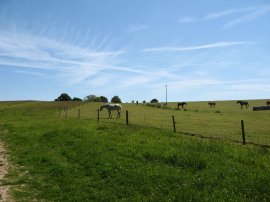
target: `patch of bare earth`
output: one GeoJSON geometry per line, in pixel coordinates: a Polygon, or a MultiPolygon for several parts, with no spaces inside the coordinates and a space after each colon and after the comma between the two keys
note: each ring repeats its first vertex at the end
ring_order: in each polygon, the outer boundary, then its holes
{"type": "Polygon", "coordinates": [[[6,175],[8,171],[8,164],[6,152],[4,148],[4,146],[2,142],[0,140],[0,202],[8,202],[15,201],[11,199],[10,190],[10,189],[9,185],[5,185],[5,183],[3,183],[6,175]]]}

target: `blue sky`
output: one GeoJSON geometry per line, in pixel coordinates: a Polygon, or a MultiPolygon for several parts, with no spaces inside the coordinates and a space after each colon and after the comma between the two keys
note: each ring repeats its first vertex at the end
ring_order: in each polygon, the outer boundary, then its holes
{"type": "Polygon", "coordinates": [[[165,101],[165,85],[168,85],[168,101],[252,99],[270,98],[270,0],[230,0],[226,1],[208,0],[201,1],[189,0],[136,0],[132,1],[122,0],[23,0],[0,0],[0,100],[53,100],[64,92],[73,97],[83,98],[90,94],[107,96],[110,100],[116,94],[125,102],[133,100],[148,101],[154,97],[161,101],[165,101]]]}

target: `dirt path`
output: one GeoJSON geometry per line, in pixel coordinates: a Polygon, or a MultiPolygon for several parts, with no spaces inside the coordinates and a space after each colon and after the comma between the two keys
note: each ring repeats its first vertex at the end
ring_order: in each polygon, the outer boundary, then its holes
{"type": "Polygon", "coordinates": [[[6,151],[5,151],[3,143],[0,140],[0,202],[8,202],[13,201],[10,196],[9,191],[9,186],[7,185],[2,185],[3,180],[5,176],[7,173],[8,168],[8,164],[6,155],[6,151]]]}

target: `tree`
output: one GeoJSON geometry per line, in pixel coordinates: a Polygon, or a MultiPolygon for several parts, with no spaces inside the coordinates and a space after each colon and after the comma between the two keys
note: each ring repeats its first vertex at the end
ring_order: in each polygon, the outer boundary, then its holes
{"type": "Polygon", "coordinates": [[[96,95],[89,95],[85,97],[84,100],[86,101],[90,101],[94,102],[96,98],[96,95]]]}
{"type": "Polygon", "coordinates": [[[121,98],[120,100],[119,96],[114,96],[111,100],[112,103],[121,103],[121,98]]]}
{"type": "Polygon", "coordinates": [[[158,103],[158,100],[155,98],[151,100],[150,103],[158,103]]]}
{"type": "Polygon", "coordinates": [[[108,99],[104,96],[99,96],[99,97],[95,95],[89,95],[84,98],[85,101],[98,102],[103,102],[107,103],[108,101],[108,99]]]}
{"type": "Polygon", "coordinates": [[[82,99],[75,97],[71,100],[74,101],[82,101],[82,99]]]}
{"type": "Polygon", "coordinates": [[[108,99],[104,96],[100,96],[100,101],[106,103],[108,102],[108,99]]]}
{"type": "Polygon", "coordinates": [[[71,101],[72,100],[70,96],[66,93],[62,93],[57,99],[54,100],[57,101],[71,101]]]}

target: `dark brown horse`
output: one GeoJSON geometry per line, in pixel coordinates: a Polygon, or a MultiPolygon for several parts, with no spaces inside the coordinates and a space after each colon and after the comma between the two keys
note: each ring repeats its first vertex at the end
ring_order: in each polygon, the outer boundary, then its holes
{"type": "Polygon", "coordinates": [[[212,107],[215,108],[216,104],[215,102],[214,102],[208,102],[208,104],[210,107],[211,109],[212,107]]]}
{"type": "Polygon", "coordinates": [[[266,101],[266,105],[269,106],[270,105],[270,101],[266,101]]]}
{"type": "Polygon", "coordinates": [[[249,106],[249,105],[247,101],[237,101],[236,105],[237,104],[240,104],[241,105],[241,109],[243,109],[243,105],[247,106],[246,107],[246,110],[249,106]]]}
{"type": "Polygon", "coordinates": [[[179,110],[179,106],[182,106],[182,110],[185,104],[186,105],[188,104],[185,102],[179,102],[177,105],[179,110]]]}

